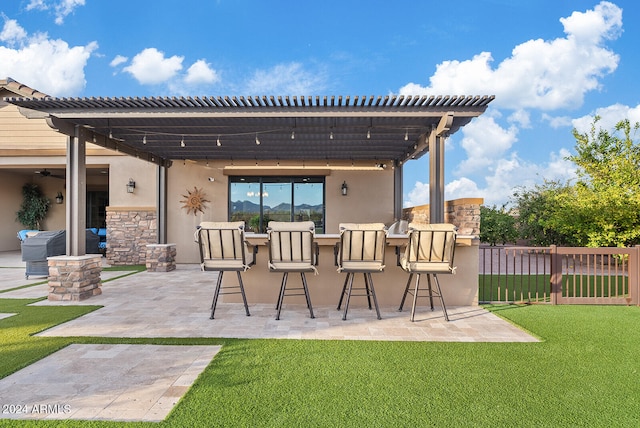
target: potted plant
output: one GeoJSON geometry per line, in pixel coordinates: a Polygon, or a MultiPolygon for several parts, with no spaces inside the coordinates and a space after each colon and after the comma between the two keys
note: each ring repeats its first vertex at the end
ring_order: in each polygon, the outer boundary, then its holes
{"type": "Polygon", "coordinates": [[[50,204],[49,199],[44,196],[37,184],[31,183],[27,183],[22,187],[23,201],[20,210],[16,213],[18,221],[28,229],[35,230],[40,230],[40,222],[46,217],[50,204]]]}

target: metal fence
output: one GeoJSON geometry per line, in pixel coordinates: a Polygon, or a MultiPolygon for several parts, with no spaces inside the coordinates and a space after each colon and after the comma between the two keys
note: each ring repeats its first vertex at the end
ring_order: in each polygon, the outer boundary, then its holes
{"type": "Polygon", "coordinates": [[[479,265],[479,303],[519,303],[584,304],[639,304],[638,296],[640,287],[639,270],[639,247],[619,248],[545,247],[492,246],[481,245],[479,265]]]}

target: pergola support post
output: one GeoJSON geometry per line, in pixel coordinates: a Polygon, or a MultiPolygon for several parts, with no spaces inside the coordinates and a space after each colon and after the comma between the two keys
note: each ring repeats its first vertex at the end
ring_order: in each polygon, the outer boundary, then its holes
{"type": "Polygon", "coordinates": [[[403,170],[402,165],[398,162],[394,161],[394,221],[402,220],[403,198],[403,170]]]}
{"type": "Polygon", "coordinates": [[[432,133],[430,137],[429,146],[429,172],[430,176],[429,181],[429,223],[444,223],[444,154],[443,139],[432,133]]]}
{"type": "Polygon", "coordinates": [[[429,208],[430,212],[429,223],[445,223],[445,217],[444,177],[444,155],[446,138],[453,122],[454,112],[447,112],[440,120],[438,124],[429,135],[429,163],[430,169],[429,194],[430,204],[429,208]]]}
{"type": "Polygon", "coordinates": [[[158,166],[157,169],[157,213],[157,244],[167,244],[167,171],[167,166],[158,166]]]}
{"type": "Polygon", "coordinates": [[[76,125],[74,135],[68,137],[67,158],[67,164],[66,168],[67,172],[66,189],[67,194],[66,215],[66,256],[82,256],[86,254],[86,134],[84,128],[76,125]]]}

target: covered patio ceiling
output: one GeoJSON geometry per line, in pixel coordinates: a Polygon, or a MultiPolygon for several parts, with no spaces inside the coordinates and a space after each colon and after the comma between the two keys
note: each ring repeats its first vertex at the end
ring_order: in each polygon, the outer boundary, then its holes
{"type": "Polygon", "coordinates": [[[46,118],[52,127],[69,136],[78,136],[77,126],[89,142],[147,160],[162,166],[170,166],[173,160],[310,160],[393,161],[400,164],[407,160],[419,157],[429,150],[429,143],[435,137],[446,137],[484,112],[494,96],[389,96],[292,96],[215,97],[111,98],[4,98],[7,102],[18,106],[24,115],[31,118],[46,118]]]}

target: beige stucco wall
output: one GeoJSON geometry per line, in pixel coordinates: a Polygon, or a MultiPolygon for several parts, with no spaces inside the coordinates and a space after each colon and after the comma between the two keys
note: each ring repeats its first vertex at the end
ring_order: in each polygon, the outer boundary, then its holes
{"type": "Polygon", "coordinates": [[[154,164],[135,158],[126,156],[122,156],[111,162],[109,172],[109,207],[156,207],[157,168],[154,164]],[[135,188],[134,193],[127,193],[126,186],[130,178],[135,181],[135,188]]]}
{"type": "Polygon", "coordinates": [[[0,251],[10,251],[20,249],[19,241],[16,237],[17,231],[24,228],[20,223],[16,221],[16,213],[19,209],[22,200],[21,189],[23,184],[21,179],[10,173],[6,172],[0,170],[0,181],[2,184],[0,187],[0,199],[2,202],[0,205],[0,221],[2,221],[2,227],[0,227],[0,251]]]}
{"type": "MultiPolygon", "coordinates": [[[[210,161],[208,166],[203,162],[176,161],[168,170],[168,195],[167,199],[168,215],[167,243],[176,243],[177,263],[195,263],[199,261],[198,249],[193,240],[193,235],[196,228],[202,221],[228,221],[228,175],[244,175],[245,171],[236,173],[223,170],[230,162],[210,161]],[[194,187],[204,192],[208,201],[204,213],[200,212],[187,214],[183,201],[190,190],[193,193],[194,187]],[[209,177],[215,180],[210,182],[209,177]]],[[[305,162],[305,167],[317,175],[319,170],[326,174],[325,187],[326,211],[326,233],[338,233],[338,223],[343,222],[382,222],[388,224],[393,223],[393,170],[389,168],[382,170],[349,170],[347,166],[336,166],[343,169],[334,169],[324,163],[305,162]],[[340,189],[344,180],[348,186],[348,196],[342,196],[340,189]]],[[[277,163],[264,161],[265,169],[255,168],[255,163],[244,163],[235,161],[233,167],[238,168],[246,167],[255,169],[252,174],[259,175],[305,175],[305,169],[291,170],[292,165],[281,161],[279,170],[272,167],[277,163]]]]}

